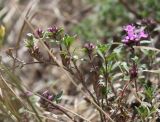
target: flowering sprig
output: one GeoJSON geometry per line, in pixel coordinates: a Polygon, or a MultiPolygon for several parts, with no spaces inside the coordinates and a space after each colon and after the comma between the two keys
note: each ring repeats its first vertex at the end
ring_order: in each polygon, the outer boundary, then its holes
{"type": "Polygon", "coordinates": [[[138,45],[140,40],[146,39],[148,37],[148,33],[145,32],[143,28],[139,28],[141,29],[135,27],[135,26],[130,24],[128,25],[123,27],[123,28],[126,33],[127,34],[123,37],[122,42],[129,46],[136,45],[138,45]]]}
{"type": "Polygon", "coordinates": [[[56,26],[52,26],[45,30],[43,30],[40,28],[36,29],[33,34],[31,33],[27,34],[27,39],[25,40],[25,44],[28,49],[29,52],[32,56],[33,57],[37,60],[41,62],[53,62],[52,58],[51,57],[47,51],[45,50],[40,42],[40,40],[43,41],[46,46],[50,51],[52,47],[51,46],[51,41],[55,40],[54,41],[54,42],[61,41],[63,37],[63,29],[55,27],[56,26]]]}
{"type": "Polygon", "coordinates": [[[92,43],[86,43],[84,46],[86,52],[91,59],[91,54],[92,54],[96,46],[92,43]]]}
{"type": "MultiPolygon", "coordinates": [[[[137,27],[132,24],[131,24],[124,26],[123,29],[126,33],[123,38],[122,41],[123,43],[129,47],[131,47],[131,56],[135,57],[135,51],[133,47],[135,45],[139,45],[141,40],[148,38],[149,34],[148,36],[148,32],[147,34],[144,29],[145,29],[144,27],[140,27],[140,28],[137,27]]],[[[138,92],[137,87],[137,82],[136,80],[138,76],[138,70],[137,66],[138,68],[136,61],[132,60],[131,59],[132,63],[132,66],[129,71],[130,77],[130,82],[132,81],[136,82],[135,83],[136,92],[138,92]]],[[[123,94],[125,89],[126,89],[128,84],[124,87],[122,94],[123,94]]]]}

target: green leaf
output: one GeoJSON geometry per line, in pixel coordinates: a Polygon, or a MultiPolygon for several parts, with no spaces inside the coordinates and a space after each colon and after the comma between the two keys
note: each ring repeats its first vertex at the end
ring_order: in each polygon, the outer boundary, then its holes
{"type": "Polygon", "coordinates": [[[145,85],[145,89],[144,92],[147,98],[151,101],[153,97],[154,92],[154,88],[153,87],[149,87],[145,85]]]}
{"type": "Polygon", "coordinates": [[[134,58],[130,58],[135,62],[138,63],[138,59],[140,59],[136,56],[132,57],[134,58]]]}
{"type": "Polygon", "coordinates": [[[29,33],[27,35],[27,39],[24,41],[26,42],[24,42],[26,47],[30,48],[34,46],[34,42],[35,40],[33,34],[29,33]]]}
{"type": "Polygon", "coordinates": [[[105,95],[109,93],[109,89],[106,88],[108,87],[102,87],[101,89],[102,95],[105,95]]]}
{"type": "Polygon", "coordinates": [[[139,42],[141,43],[139,44],[150,44],[151,42],[152,41],[144,40],[139,42]]]}
{"type": "Polygon", "coordinates": [[[56,95],[56,98],[60,98],[62,96],[63,92],[62,90],[61,92],[56,95]]]}
{"type": "Polygon", "coordinates": [[[102,59],[104,60],[104,56],[108,51],[109,50],[111,45],[109,44],[101,44],[98,42],[97,48],[97,52],[102,59]]]}
{"type": "Polygon", "coordinates": [[[117,55],[120,55],[121,51],[122,51],[123,45],[120,45],[113,50],[117,55]]]}
{"type": "Polygon", "coordinates": [[[123,68],[124,69],[128,72],[129,72],[129,68],[126,62],[122,62],[121,65],[123,68]]]}
{"type": "Polygon", "coordinates": [[[69,36],[70,35],[65,35],[65,36],[63,40],[64,45],[65,45],[68,49],[75,40],[75,37],[69,36]]]}
{"type": "Polygon", "coordinates": [[[108,62],[113,61],[114,61],[117,55],[115,52],[110,53],[112,54],[107,55],[106,59],[108,62]]]}
{"type": "Polygon", "coordinates": [[[112,67],[112,70],[116,69],[120,64],[122,62],[119,61],[115,63],[114,63],[112,67]]]}
{"type": "Polygon", "coordinates": [[[98,55],[104,60],[105,60],[103,53],[99,50],[97,50],[98,55]]]}
{"type": "Polygon", "coordinates": [[[111,45],[110,44],[106,45],[108,44],[98,44],[97,49],[103,54],[104,54],[109,50],[111,45]]]}
{"type": "Polygon", "coordinates": [[[54,98],[54,102],[55,100],[57,104],[58,103],[61,101],[61,97],[63,93],[63,91],[61,91],[61,92],[57,94],[54,98]]]}
{"type": "Polygon", "coordinates": [[[140,107],[136,108],[138,112],[139,115],[143,118],[147,117],[149,115],[150,111],[148,107],[147,106],[143,106],[141,105],[140,107]]]}

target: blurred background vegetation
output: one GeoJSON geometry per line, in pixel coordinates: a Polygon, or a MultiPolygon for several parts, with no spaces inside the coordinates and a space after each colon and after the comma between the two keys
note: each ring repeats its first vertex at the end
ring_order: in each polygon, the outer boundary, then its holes
{"type": "MultiPolygon", "coordinates": [[[[56,1],[48,0],[44,1],[40,0],[40,2],[36,4],[36,15],[32,19],[38,18],[38,22],[32,21],[33,25],[36,24],[35,27],[47,26],[45,23],[52,25],[56,25],[63,26],[71,33],[77,34],[79,38],[83,41],[92,41],[109,39],[114,36],[118,36],[118,34],[121,30],[121,27],[127,23],[134,22],[141,19],[151,18],[158,22],[160,21],[160,10],[159,1],[157,0],[101,0],[80,0],[76,1],[72,0],[54,0],[56,1]],[[40,21],[45,21],[44,23],[40,21]],[[47,15],[47,19],[45,19],[47,15]]],[[[6,25],[7,31],[12,30],[9,28],[14,26],[20,14],[17,10],[15,10],[16,4],[22,12],[30,1],[19,0],[13,5],[14,0],[11,2],[8,0],[1,0],[0,9],[1,9],[0,16],[1,21],[6,25]]],[[[34,9],[31,13],[35,12],[34,9]]]]}

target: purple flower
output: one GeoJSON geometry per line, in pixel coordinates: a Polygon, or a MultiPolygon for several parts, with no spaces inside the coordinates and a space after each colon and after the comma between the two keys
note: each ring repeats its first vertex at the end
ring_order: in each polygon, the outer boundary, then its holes
{"type": "Polygon", "coordinates": [[[93,51],[95,47],[96,46],[92,43],[86,43],[84,46],[84,47],[89,54],[91,54],[93,51]]]}
{"type": "Polygon", "coordinates": [[[58,32],[59,29],[55,26],[51,27],[49,27],[48,30],[49,34],[48,32],[48,37],[52,38],[53,39],[57,39],[58,35],[59,36],[57,32],[58,32]]]}
{"type": "Polygon", "coordinates": [[[41,95],[41,96],[44,96],[40,98],[39,102],[42,104],[45,102],[47,102],[44,98],[45,98],[49,100],[52,101],[54,97],[53,96],[48,90],[44,91],[41,95]],[[44,97],[44,98],[43,98],[44,97]]]}
{"type": "Polygon", "coordinates": [[[139,29],[132,25],[126,25],[128,26],[124,26],[123,28],[126,33],[127,34],[123,37],[122,42],[126,44],[127,45],[137,45],[139,41],[143,39],[148,37],[148,34],[144,32],[144,29],[139,29]]]}
{"type": "Polygon", "coordinates": [[[128,42],[129,38],[128,36],[125,36],[122,41],[124,43],[128,43],[129,41],[128,42]]]}
{"type": "Polygon", "coordinates": [[[48,100],[53,100],[53,95],[49,95],[48,98],[48,100]]]}
{"type": "Polygon", "coordinates": [[[143,31],[139,32],[139,37],[142,38],[147,38],[148,36],[148,34],[143,31]]]}
{"type": "Polygon", "coordinates": [[[49,27],[48,30],[48,31],[52,33],[56,33],[58,30],[58,28],[54,26],[53,27],[49,27]]]}
{"type": "Polygon", "coordinates": [[[44,97],[48,97],[50,94],[51,93],[47,90],[43,92],[42,95],[44,97]]]}
{"type": "Polygon", "coordinates": [[[54,95],[49,91],[48,90],[45,91],[41,94],[42,97],[41,96],[39,102],[41,107],[43,107],[45,109],[49,111],[51,109],[50,107],[52,107],[52,104],[49,102],[47,100],[52,101],[54,100],[54,95]],[[47,99],[47,100],[46,100],[47,99]]]}
{"type": "Polygon", "coordinates": [[[135,26],[131,25],[126,25],[128,26],[124,26],[124,30],[128,32],[133,32],[135,30],[135,26]]]}

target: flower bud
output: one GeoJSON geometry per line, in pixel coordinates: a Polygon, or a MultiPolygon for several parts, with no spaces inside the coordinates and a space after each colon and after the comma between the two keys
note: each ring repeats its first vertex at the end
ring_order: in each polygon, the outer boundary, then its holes
{"type": "Polygon", "coordinates": [[[43,36],[43,30],[39,28],[35,31],[35,33],[34,34],[36,38],[42,38],[43,36]]]}
{"type": "Polygon", "coordinates": [[[130,72],[130,79],[133,79],[137,77],[138,75],[138,71],[136,66],[134,66],[130,69],[129,74],[130,72]]]}
{"type": "Polygon", "coordinates": [[[54,26],[53,27],[49,27],[48,30],[48,31],[52,33],[56,33],[58,30],[58,28],[54,26]]]}
{"type": "Polygon", "coordinates": [[[39,102],[41,107],[43,107],[44,109],[46,109],[46,110],[50,110],[50,107],[52,107],[52,104],[46,100],[53,101],[54,98],[53,94],[50,93],[48,90],[45,91],[41,94],[42,97],[40,98],[39,102]],[[46,99],[47,99],[47,100],[46,99]]]}
{"type": "Polygon", "coordinates": [[[91,54],[96,46],[92,43],[86,43],[84,46],[84,47],[89,55],[91,54]]]}

